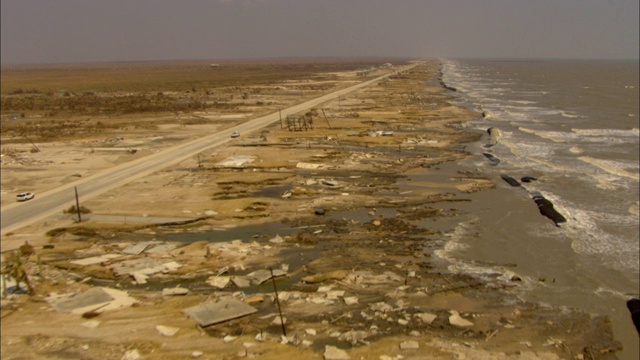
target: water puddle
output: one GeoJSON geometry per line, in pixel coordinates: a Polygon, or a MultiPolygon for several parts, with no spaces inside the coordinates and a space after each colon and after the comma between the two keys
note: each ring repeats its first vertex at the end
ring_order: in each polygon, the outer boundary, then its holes
{"type": "Polygon", "coordinates": [[[284,236],[295,234],[299,230],[292,228],[285,224],[279,222],[273,223],[250,225],[226,229],[218,228],[207,230],[202,230],[194,232],[159,233],[154,236],[158,240],[179,242],[185,244],[189,244],[197,241],[222,242],[235,240],[239,239],[245,241],[252,239],[270,239],[277,235],[284,236]]]}

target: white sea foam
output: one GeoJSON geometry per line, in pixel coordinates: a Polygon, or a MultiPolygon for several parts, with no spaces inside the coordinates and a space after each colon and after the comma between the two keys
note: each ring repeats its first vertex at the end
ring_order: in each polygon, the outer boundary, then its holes
{"type": "Polygon", "coordinates": [[[572,173],[578,171],[574,168],[569,166],[556,163],[549,160],[554,151],[550,146],[530,145],[520,142],[516,144],[506,139],[502,139],[501,144],[506,145],[516,158],[510,161],[514,162],[518,162],[528,167],[535,168],[535,165],[539,165],[540,169],[546,172],[552,172],[550,171],[572,173]]]}
{"type": "Polygon", "coordinates": [[[640,175],[638,171],[637,163],[630,164],[626,164],[618,161],[597,159],[592,157],[586,156],[582,156],[577,159],[595,166],[611,174],[629,178],[635,180],[640,181],[640,175]],[[626,167],[636,167],[632,171],[624,169],[626,167]]]}
{"type": "Polygon", "coordinates": [[[529,96],[535,96],[546,95],[550,93],[546,91],[523,91],[518,93],[524,95],[529,96]]]}
{"type": "Polygon", "coordinates": [[[581,148],[577,146],[575,146],[571,148],[568,150],[572,153],[576,154],[580,154],[584,152],[584,149],[581,148]]]}
{"type": "Polygon", "coordinates": [[[619,182],[619,177],[610,174],[604,173],[606,174],[591,174],[591,176],[596,182],[596,187],[603,190],[610,191],[617,190],[621,188],[625,188],[626,186],[619,182]]]}
{"type": "Polygon", "coordinates": [[[575,133],[586,136],[600,137],[605,136],[628,137],[632,137],[636,138],[640,136],[640,132],[638,128],[633,128],[628,130],[614,129],[570,129],[575,133]]]}
{"type": "MultiPolygon", "coordinates": [[[[622,271],[637,271],[638,261],[640,260],[638,242],[636,241],[630,241],[626,238],[617,236],[602,230],[598,225],[598,218],[602,218],[607,216],[594,212],[573,207],[571,210],[574,216],[575,221],[569,222],[562,228],[566,229],[566,233],[572,241],[572,249],[578,253],[590,255],[598,255],[608,267],[622,271]]],[[[619,221],[624,217],[613,217],[609,216],[608,219],[613,219],[619,221]]]]}
{"type": "Polygon", "coordinates": [[[554,131],[548,131],[529,129],[531,128],[520,127],[519,130],[528,133],[532,134],[545,139],[551,140],[557,143],[561,143],[569,141],[576,139],[575,134],[570,133],[566,132],[554,131]]]}
{"type": "Polygon", "coordinates": [[[472,233],[478,221],[478,217],[468,221],[459,223],[452,233],[447,234],[449,239],[443,248],[439,250],[435,250],[434,254],[440,258],[445,260],[449,263],[448,270],[454,273],[462,273],[466,274],[490,281],[500,280],[505,281],[510,280],[514,273],[506,269],[497,266],[479,265],[469,262],[459,260],[455,255],[456,252],[467,250],[468,246],[463,243],[463,239],[468,238],[470,233],[472,233]]]}
{"type": "Polygon", "coordinates": [[[639,216],[640,214],[639,212],[640,202],[636,202],[636,203],[631,205],[628,210],[630,214],[637,216],[639,216]]]}
{"type": "Polygon", "coordinates": [[[580,115],[573,114],[569,112],[562,111],[561,114],[563,117],[570,118],[579,118],[584,116],[578,116],[580,115]]]}
{"type": "Polygon", "coordinates": [[[593,293],[601,297],[610,296],[617,298],[620,300],[624,300],[624,301],[628,300],[629,296],[629,295],[626,294],[609,288],[602,287],[598,287],[593,293]]]}
{"type": "Polygon", "coordinates": [[[508,147],[511,152],[514,156],[518,157],[527,161],[531,158],[548,158],[552,156],[555,151],[552,147],[546,146],[541,146],[540,144],[532,143],[519,142],[515,143],[510,141],[511,136],[505,136],[501,141],[501,143],[508,147]]]}

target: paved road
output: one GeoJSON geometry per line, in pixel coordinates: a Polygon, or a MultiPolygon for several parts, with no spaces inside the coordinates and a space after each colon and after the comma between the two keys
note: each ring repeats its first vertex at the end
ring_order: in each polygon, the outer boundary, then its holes
{"type": "MultiPolygon", "coordinates": [[[[219,146],[232,140],[229,135],[233,131],[238,131],[242,134],[249,133],[267,126],[280,120],[280,113],[283,118],[290,114],[295,114],[309,109],[372,84],[397,73],[396,71],[320,97],[262,117],[251,120],[221,132],[199,138],[190,142],[181,144],[158,153],[104,170],[91,176],[36,195],[34,199],[26,202],[9,204],[0,209],[0,233],[5,234],[59,213],[75,204],[75,194],[74,187],[77,187],[81,200],[85,201],[137,179],[190,158],[196,154],[209,148],[219,146]]],[[[410,65],[398,71],[405,71],[416,65],[410,65]]]]}

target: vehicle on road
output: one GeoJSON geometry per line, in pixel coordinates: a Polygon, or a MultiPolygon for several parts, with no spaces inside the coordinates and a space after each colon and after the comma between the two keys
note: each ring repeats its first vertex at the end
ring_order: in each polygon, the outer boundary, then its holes
{"type": "Polygon", "coordinates": [[[231,133],[231,137],[234,138],[236,138],[240,136],[240,133],[237,131],[235,131],[231,133]]]}
{"type": "Polygon", "coordinates": [[[16,199],[16,200],[20,202],[30,200],[34,198],[36,196],[31,192],[25,192],[17,194],[16,199]]]}

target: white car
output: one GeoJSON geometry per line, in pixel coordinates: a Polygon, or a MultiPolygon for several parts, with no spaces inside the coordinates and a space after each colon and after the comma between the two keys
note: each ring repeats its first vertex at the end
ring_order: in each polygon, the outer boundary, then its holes
{"type": "Polygon", "coordinates": [[[234,138],[236,138],[240,136],[240,133],[237,131],[235,131],[231,133],[231,137],[234,138]]]}
{"type": "Polygon", "coordinates": [[[33,199],[35,195],[31,192],[25,192],[17,194],[16,199],[16,200],[20,202],[29,200],[33,199]]]}

